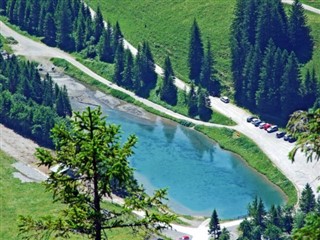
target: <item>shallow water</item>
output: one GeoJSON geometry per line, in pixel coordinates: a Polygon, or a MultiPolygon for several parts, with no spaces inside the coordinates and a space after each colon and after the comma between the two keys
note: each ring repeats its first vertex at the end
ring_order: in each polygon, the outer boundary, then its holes
{"type": "MultiPolygon", "coordinates": [[[[132,166],[135,170],[135,176],[146,189],[149,194],[159,188],[168,188],[169,206],[178,213],[185,214],[210,216],[213,209],[217,209],[220,218],[235,218],[245,215],[247,211],[247,206],[255,196],[261,197],[268,208],[273,204],[283,204],[285,200],[281,192],[263,177],[247,166],[244,161],[230,152],[223,150],[215,143],[200,133],[159,117],[154,117],[150,119],[143,119],[131,114],[110,108],[96,97],[95,92],[86,89],[86,93],[90,97],[90,101],[100,104],[104,113],[108,115],[107,122],[121,125],[123,141],[131,134],[137,134],[138,142],[134,151],[134,155],[130,160],[132,166]]],[[[85,104],[73,99],[72,104],[75,110],[84,109],[85,104]]]]}

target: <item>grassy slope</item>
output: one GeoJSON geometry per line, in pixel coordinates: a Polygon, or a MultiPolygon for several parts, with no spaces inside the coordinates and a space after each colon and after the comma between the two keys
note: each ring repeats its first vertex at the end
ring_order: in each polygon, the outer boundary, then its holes
{"type": "Polygon", "coordinates": [[[320,1],[318,0],[300,0],[300,2],[311,6],[316,8],[320,9],[320,1]]]}
{"type": "MultiPolygon", "coordinates": [[[[202,32],[203,40],[210,39],[213,45],[213,49],[216,61],[216,67],[225,85],[231,86],[230,58],[229,39],[229,30],[233,15],[233,11],[236,0],[230,0],[226,1],[218,0],[200,0],[196,1],[190,0],[185,1],[171,0],[154,1],[150,0],[138,1],[124,0],[120,1],[114,0],[107,0],[103,1],[95,0],[85,1],[96,10],[98,3],[103,11],[104,17],[114,23],[118,20],[125,36],[135,47],[144,40],[148,40],[151,47],[157,63],[161,65],[166,54],[169,54],[172,59],[174,69],[178,76],[186,80],[188,75],[187,64],[189,33],[192,21],[196,17],[202,32]]],[[[315,40],[316,45],[313,60],[314,61],[307,66],[314,65],[319,77],[320,75],[320,16],[307,12],[308,19],[312,29],[312,34],[315,40]]],[[[309,5],[316,5],[318,0],[309,5]]],[[[310,0],[304,0],[304,2],[313,2],[310,0]]]]}
{"type": "Polygon", "coordinates": [[[126,0],[119,1],[115,0],[107,0],[103,1],[95,0],[85,1],[95,9],[99,3],[105,18],[114,23],[118,20],[125,36],[135,47],[145,39],[149,42],[157,63],[161,65],[164,61],[164,57],[168,54],[171,58],[176,74],[186,80],[188,75],[187,64],[187,60],[189,44],[189,35],[192,22],[196,18],[201,29],[204,42],[209,38],[213,45],[214,55],[217,61],[217,68],[223,80],[230,79],[230,56],[228,36],[229,28],[231,22],[235,0],[222,1],[220,0],[200,0],[196,1],[190,0],[185,1],[171,0],[154,1],[152,0],[136,1],[126,0]]]}
{"type": "MultiPolygon", "coordinates": [[[[12,173],[16,170],[10,165],[16,161],[0,151],[0,205],[0,239],[13,240],[22,239],[17,237],[18,229],[17,219],[19,215],[31,215],[36,218],[45,215],[57,213],[59,209],[62,209],[63,205],[55,203],[54,205],[52,202],[52,194],[45,191],[44,185],[33,183],[21,183],[20,180],[13,178],[12,173]]],[[[114,230],[108,233],[109,239],[116,240],[130,239],[137,240],[141,238],[134,236],[129,230],[123,229],[118,230],[114,230]]],[[[83,239],[87,239],[77,236],[73,236],[70,240],[83,239]]]]}

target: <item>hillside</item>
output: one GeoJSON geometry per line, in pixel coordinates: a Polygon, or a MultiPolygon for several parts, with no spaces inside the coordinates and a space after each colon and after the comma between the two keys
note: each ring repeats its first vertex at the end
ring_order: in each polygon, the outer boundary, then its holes
{"type": "Polygon", "coordinates": [[[170,56],[176,74],[186,80],[188,75],[187,64],[190,31],[193,20],[196,18],[202,33],[202,38],[205,43],[209,39],[213,46],[214,55],[217,62],[217,67],[222,79],[230,79],[230,56],[228,34],[232,19],[234,5],[236,1],[234,0],[225,1],[215,0],[208,1],[204,0],[194,1],[190,0],[186,1],[171,1],[167,0],[159,1],[153,1],[149,0],[143,1],[132,1],[128,0],[120,1],[112,0],[100,1],[95,0],[86,2],[95,9],[99,3],[104,17],[113,23],[118,20],[125,36],[135,47],[145,39],[149,42],[157,63],[162,65],[167,54],[170,56]]]}
{"type": "MultiPolygon", "coordinates": [[[[186,1],[171,1],[167,0],[159,1],[153,1],[149,0],[141,1],[135,1],[125,0],[121,1],[111,0],[106,0],[102,2],[97,0],[93,0],[87,3],[95,9],[99,5],[105,18],[113,23],[119,21],[122,30],[127,40],[136,46],[144,40],[148,40],[151,47],[157,63],[162,65],[164,57],[169,53],[175,71],[179,77],[186,81],[188,76],[187,63],[190,30],[193,19],[196,18],[202,32],[202,38],[205,43],[209,39],[212,44],[218,72],[219,76],[227,86],[231,86],[230,56],[229,41],[230,25],[232,21],[234,8],[236,0],[223,1],[217,0],[206,1],[204,0],[194,1],[190,0],[186,1]]],[[[318,76],[320,75],[320,31],[319,27],[320,21],[320,16],[312,13],[307,12],[308,19],[312,28],[312,32],[315,42],[314,60],[306,66],[315,66],[318,76]]]]}

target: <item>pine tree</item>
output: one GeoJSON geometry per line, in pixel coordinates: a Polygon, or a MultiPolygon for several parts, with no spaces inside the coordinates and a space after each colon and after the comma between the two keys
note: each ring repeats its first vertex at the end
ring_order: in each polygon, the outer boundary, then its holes
{"type": "Polygon", "coordinates": [[[303,104],[303,108],[306,109],[307,109],[313,106],[316,101],[317,97],[318,82],[315,74],[315,70],[313,67],[311,74],[309,70],[306,73],[304,80],[304,89],[303,104]]]}
{"type": "Polygon", "coordinates": [[[99,42],[100,38],[102,35],[104,29],[104,23],[102,14],[99,5],[96,11],[96,14],[94,18],[94,43],[97,44],[99,42]]]}
{"type": "Polygon", "coordinates": [[[119,44],[117,51],[116,50],[115,63],[115,67],[114,74],[113,78],[114,82],[120,86],[122,86],[123,82],[123,78],[124,64],[124,48],[122,44],[120,46],[119,44]]]}
{"type": "Polygon", "coordinates": [[[199,88],[198,91],[198,101],[197,105],[199,117],[202,121],[209,121],[211,118],[212,113],[212,109],[210,108],[210,104],[209,95],[207,91],[203,89],[199,88]]]}
{"type": "Polygon", "coordinates": [[[272,109],[273,105],[269,104],[269,100],[268,95],[270,86],[269,86],[271,81],[273,81],[273,69],[269,66],[274,66],[274,60],[275,62],[274,55],[275,57],[276,48],[273,41],[270,39],[263,61],[260,73],[259,84],[259,86],[256,93],[256,104],[258,111],[264,113],[268,113],[273,110],[272,109]]]}
{"type": "Polygon", "coordinates": [[[198,84],[200,80],[201,68],[204,55],[203,45],[202,43],[200,30],[197,23],[195,18],[192,26],[191,31],[189,50],[188,64],[189,68],[189,77],[196,85],[198,84]]]}
{"type": "Polygon", "coordinates": [[[252,217],[252,221],[255,226],[259,226],[263,228],[264,226],[264,217],[266,214],[265,208],[261,198],[258,199],[256,196],[254,200],[250,205],[249,203],[248,210],[249,216],[252,217]]]}
{"type": "Polygon", "coordinates": [[[315,196],[309,184],[307,183],[301,194],[301,197],[299,205],[301,211],[306,214],[314,210],[316,205],[315,196]]]}
{"type": "Polygon", "coordinates": [[[177,103],[177,88],[174,84],[174,74],[169,56],[168,55],[165,59],[164,68],[164,73],[163,82],[162,86],[160,90],[160,99],[172,105],[176,105],[177,103]]]}
{"type": "Polygon", "coordinates": [[[74,42],[72,36],[71,37],[72,31],[72,24],[70,7],[69,6],[68,1],[65,0],[59,1],[59,4],[56,9],[55,16],[55,21],[57,29],[56,38],[57,46],[64,50],[71,51],[74,49],[74,42]]]}
{"type": "MultiPolygon", "coordinates": [[[[119,22],[117,21],[115,25],[112,30],[113,30],[112,39],[112,46],[113,52],[114,54],[117,50],[119,44],[123,44],[123,35],[120,28],[119,22]]],[[[108,29],[109,27],[111,25],[108,25],[108,29]]]]}
{"type": "Polygon", "coordinates": [[[218,80],[213,78],[213,75],[215,72],[213,68],[214,60],[212,54],[210,41],[208,41],[207,46],[207,50],[203,60],[200,77],[200,86],[208,90],[209,93],[213,95],[219,95],[220,91],[219,82],[218,80]]]}
{"type": "Polygon", "coordinates": [[[302,5],[299,0],[295,0],[290,13],[289,26],[289,32],[290,40],[292,47],[292,49],[301,63],[305,63],[312,58],[312,55],[314,43],[311,34],[311,30],[309,26],[307,26],[307,20],[302,5]]]}
{"type": "Polygon", "coordinates": [[[113,63],[114,59],[113,52],[111,44],[111,40],[112,34],[110,26],[108,23],[109,28],[108,26],[107,29],[104,29],[98,45],[98,55],[100,60],[103,61],[110,63],[113,63]]]}
{"type": "Polygon", "coordinates": [[[284,73],[281,79],[280,95],[282,96],[280,97],[281,103],[281,111],[283,118],[283,119],[288,120],[290,114],[291,114],[296,110],[298,110],[301,106],[301,97],[299,93],[300,91],[300,73],[297,59],[294,53],[293,52],[289,55],[287,63],[284,69],[284,73]]]}
{"type": "Polygon", "coordinates": [[[214,238],[215,239],[219,239],[220,233],[221,235],[220,225],[217,213],[215,209],[214,209],[210,220],[209,227],[209,232],[208,230],[209,234],[211,234],[214,238]]]}
{"type": "Polygon", "coordinates": [[[44,43],[50,46],[55,46],[56,44],[56,26],[54,20],[54,19],[51,13],[47,13],[45,17],[43,29],[44,38],[43,41],[44,43]]]}
{"type": "Polygon", "coordinates": [[[134,88],[133,84],[134,80],[134,62],[133,57],[131,51],[127,49],[126,51],[125,49],[125,60],[123,76],[123,86],[129,89],[133,89],[134,88]]]}
{"type": "Polygon", "coordinates": [[[141,82],[140,89],[138,93],[138,94],[145,97],[149,96],[149,94],[150,90],[154,88],[156,85],[157,78],[157,74],[155,72],[155,65],[151,51],[148,43],[147,42],[143,42],[142,47],[138,49],[138,53],[136,59],[136,74],[135,78],[137,82],[137,83],[141,82]]]}
{"type": "Polygon", "coordinates": [[[190,90],[188,94],[188,114],[190,117],[194,117],[198,115],[197,99],[197,95],[195,89],[195,87],[193,83],[191,83],[190,90]]]}

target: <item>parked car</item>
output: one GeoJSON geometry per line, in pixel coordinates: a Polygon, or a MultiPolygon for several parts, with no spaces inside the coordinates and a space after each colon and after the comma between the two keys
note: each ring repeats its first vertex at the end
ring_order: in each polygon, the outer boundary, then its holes
{"type": "Polygon", "coordinates": [[[258,127],[262,121],[263,120],[257,119],[259,120],[255,121],[254,126],[258,127]]]}
{"type": "Polygon", "coordinates": [[[251,122],[254,118],[255,119],[257,118],[254,116],[251,116],[247,117],[247,122],[251,122]]]}
{"type": "Polygon", "coordinates": [[[262,121],[259,125],[259,128],[262,129],[264,128],[264,126],[266,123],[262,121]]]}
{"type": "Polygon", "coordinates": [[[266,130],[272,126],[271,124],[267,123],[266,123],[263,128],[265,130],[266,130]]]}
{"type": "Polygon", "coordinates": [[[292,136],[290,136],[288,140],[288,142],[292,143],[296,141],[296,140],[297,139],[292,136]]]}
{"type": "Polygon", "coordinates": [[[279,138],[281,138],[285,136],[286,132],[281,131],[281,132],[276,133],[276,137],[279,138]]]}
{"type": "Polygon", "coordinates": [[[188,236],[187,235],[180,237],[179,240],[190,240],[192,239],[188,236]]]}
{"type": "Polygon", "coordinates": [[[276,125],[272,125],[274,126],[269,127],[267,130],[268,133],[272,133],[277,131],[278,130],[278,126],[276,125]]]}
{"type": "Polygon", "coordinates": [[[291,135],[289,134],[285,134],[283,139],[285,140],[283,141],[288,141],[288,140],[291,135]]]}
{"type": "Polygon", "coordinates": [[[229,103],[230,101],[228,97],[226,96],[222,96],[220,99],[221,101],[225,103],[229,103]]]}
{"type": "Polygon", "coordinates": [[[255,125],[257,121],[258,122],[261,120],[257,118],[254,118],[251,122],[254,126],[255,125]]]}
{"type": "Polygon", "coordinates": [[[287,134],[284,136],[284,140],[289,142],[292,143],[296,141],[296,139],[291,135],[287,134]]]}

